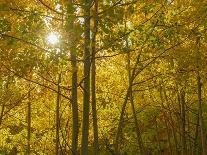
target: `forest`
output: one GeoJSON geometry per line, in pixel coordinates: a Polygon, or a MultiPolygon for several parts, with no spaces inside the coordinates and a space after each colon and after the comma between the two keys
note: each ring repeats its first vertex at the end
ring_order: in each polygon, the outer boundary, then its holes
{"type": "Polygon", "coordinates": [[[207,155],[207,22],[207,0],[0,0],[0,155],[207,155]]]}

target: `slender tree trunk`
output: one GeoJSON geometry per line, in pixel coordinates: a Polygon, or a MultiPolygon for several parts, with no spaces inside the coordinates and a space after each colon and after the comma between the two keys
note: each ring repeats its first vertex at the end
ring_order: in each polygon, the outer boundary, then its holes
{"type": "MultiPolygon", "coordinates": [[[[136,111],[134,105],[134,101],[132,91],[132,87],[130,87],[129,92],[129,97],[130,101],[133,114],[134,121],[136,130],[137,138],[137,142],[139,147],[140,153],[141,155],[145,155],[145,149],[141,135],[140,129],[137,118],[136,113],[136,111]]],[[[128,74],[128,78],[129,84],[130,86],[131,76],[130,57],[130,53],[128,49],[127,54],[127,60],[128,68],[127,66],[128,74]]],[[[128,48],[128,40],[126,40],[127,46],[127,50],[128,48]]]]}
{"type": "Polygon", "coordinates": [[[1,126],[3,119],[4,112],[5,108],[5,103],[2,103],[1,109],[0,120],[0,126],[1,126]]]}
{"type": "Polygon", "coordinates": [[[89,120],[90,102],[90,3],[91,5],[90,0],[84,0],[84,84],[83,105],[83,109],[82,128],[82,134],[81,151],[81,155],[88,155],[88,144],[89,126],[89,120]]]}
{"type": "MultiPolygon", "coordinates": [[[[157,153],[158,155],[161,151],[161,147],[160,140],[158,134],[156,134],[156,142],[158,146],[158,151],[157,153]]],[[[157,117],[156,119],[155,117],[155,121],[156,125],[155,123],[156,131],[160,130],[158,128],[158,126],[157,117]]]]}
{"type": "Polygon", "coordinates": [[[59,73],[58,78],[58,86],[57,91],[59,92],[57,92],[56,107],[56,139],[55,154],[58,155],[59,155],[59,139],[60,141],[59,137],[60,123],[60,113],[59,115],[60,109],[60,95],[61,91],[60,89],[61,77],[61,73],[59,73]]]}
{"type": "Polygon", "coordinates": [[[175,152],[174,154],[179,154],[178,144],[177,140],[176,131],[176,126],[173,120],[172,114],[170,112],[170,119],[171,123],[170,123],[172,130],[173,138],[174,142],[175,152]]]}
{"type": "MultiPolygon", "coordinates": [[[[5,107],[6,105],[4,100],[3,104],[1,101],[2,104],[0,116],[0,126],[1,126],[3,119],[5,107]]],[[[7,93],[9,86],[10,76],[8,76],[6,85],[4,91],[5,95],[7,93]]]]}
{"type": "Polygon", "coordinates": [[[172,149],[171,138],[170,140],[171,134],[170,136],[171,132],[170,134],[171,131],[169,126],[168,125],[167,116],[167,112],[165,111],[166,107],[164,103],[168,103],[167,95],[165,91],[165,88],[162,88],[161,84],[160,87],[160,91],[161,105],[164,111],[163,110],[164,121],[167,133],[168,142],[170,153],[172,155],[172,149]],[[164,93],[164,98],[163,96],[164,93]]]}
{"type": "Polygon", "coordinates": [[[167,116],[165,112],[164,113],[164,120],[166,128],[168,140],[169,149],[170,151],[170,155],[174,154],[173,153],[172,149],[171,138],[170,140],[171,136],[171,132],[169,131],[171,131],[168,125],[167,118],[167,116]]]}
{"type": "Polygon", "coordinates": [[[202,155],[206,155],[206,136],[204,128],[203,120],[202,103],[202,99],[201,95],[202,87],[200,77],[199,70],[197,73],[197,77],[198,93],[198,103],[199,119],[200,131],[201,141],[202,151],[202,155]]]}
{"type": "Polygon", "coordinates": [[[193,155],[199,154],[198,153],[198,149],[199,151],[198,146],[198,141],[199,127],[199,119],[200,121],[199,116],[199,112],[198,110],[197,121],[195,133],[194,140],[194,144],[193,155]]]}
{"type": "Polygon", "coordinates": [[[74,29],[74,18],[70,16],[72,15],[70,14],[74,14],[73,1],[71,0],[69,0],[68,7],[67,5],[68,21],[68,25],[70,45],[71,60],[72,70],[72,88],[71,92],[72,98],[71,96],[72,104],[72,123],[73,121],[72,130],[72,151],[73,155],[77,155],[78,153],[78,142],[79,124],[78,108],[77,97],[77,61],[76,46],[75,39],[72,38],[75,38],[74,29]]]}
{"type": "Polygon", "coordinates": [[[79,125],[78,109],[77,96],[77,65],[76,54],[71,54],[72,72],[72,92],[71,90],[72,94],[72,115],[73,119],[72,136],[72,151],[74,155],[77,155],[78,153],[77,149],[78,147],[78,141],[79,125]]]}
{"type": "Polygon", "coordinates": [[[185,127],[186,121],[184,120],[186,120],[185,116],[186,118],[186,114],[185,110],[186,110],[185,106],[186,108],[185,103],[185,92],[182,90],[180,94],[180,98],[181,110],[181,123],[182,129],[181,127],[182,131],[181,129],[181,134],[182,150],[182,155],[186,155],[186,133],[185,129],[186,131],[185,127]]]}
{"type": "Polygon", "coordinates": [[[96,45],[96,37],[98,25],[98,0],[94,0],[95,4],[94,23],[93,33],[92,40],[92,60],[91,77],[91,81],[92,89],[91,87],[92,103],[92,108],[93,124],[94,141],[94,155],[98,155],[99,154],[99,150],[98,133],[98,129],[97,118],[96,101],[96,69],[95,61],[96,45]]]}
{"type": "Polygon", "coordinates": [[[133,82],[136,77],[138,76],[139,72],[136,73],[136,69],[139,63],[140,57],[140,55],[138,55],[137,59],[132,71],[131,81],[129,81],[129,85],[125,96],[124,102],[122,106],[121,112],[119,120],[117,132],[114,144],[115,152],[116,155],[120,154],[119,153],[119,139],[122,132],[123,124],[124,115],[128,99],[130,95],[130,89],[132,89],[133,82]]]}
{"type": "Polygon", "coordinates": [[[198,105],[199,119],[200,133],[201,139],[202,155],[206,155],[207,151],[206,150],[206,137],[204,124],[203,119],[202,102],[202,87],[200,73],[200,59],[201,61],[200,54],[200,37],[198,37],[196,38],[197,50],[197,81],[198,97],[198,105]]]}
{"type": "Polygon", "coordinates": [[[129,90],[132,85],[131,83],[127,91],[127,93],[125,97],[124,102],[122,106],[122,108],[119,120],[118,128],[117,132],[114,146],[115,150],[115,154],[118,155],[119,155],[120,150],[119,149],[119,139],[122,132],[123,124],[124,115],[127,103],[129,96],[129,90]]]}
{"type": "Polygon", "coordinates": [[[78,112],[77,95],[77,69],[76,60],[76,56],[72,56],[71,54],[72,64],[72,68],[73,72],[72,79],[72,115],[73,119],[72,136],[72,151],[74,155],[77,155],[78,153],[77,149],[78,147],[78,141],[79,125],[79,119],[78,112]]]}
{"type": "MultiPolygon", "coordinates": [[[[178,145],[176,134],[176,124],[175,124],[172,116],[172,112],[173,111],[169,110],[169,118],[168,123],[170,125],[169,129],[171,127],[172,134],[173,136],[174,146],[173,146],[171,142],[168,144],[172,146],[170,147],[174,147],[176,148],[173,148],[175,149],[171,148],[171,154],[179,154],[178,145]]],[[[167,95],[165,87],[164,86],[163,90],[165,101],[167,102],[169,101],[167,95]]],[[[170,107],[167,103],[169,109],[170,109],[170,107]]]]}
{"type": "Polygon", "coordinates": [[[31,95],[29,90],[28,97],[29,101],[27,107],[27,155],[30,155],[30,148],[31,134],[31,104],[30,97],[31,99],[30,95],[31,95]]]}
{"type": "MultiPolygon", "coordinates": [[[[191,127],[190,124],[191,126],[190,121],[190,117],[189,110],[187,110],[186,113],[186,119],[187,133],[191,133],[191,127]]],[[[187,153],[188,154],[190,154],[192,151],[193,146],[192,148],[192,142],[189,136],[188,135],[186,139],[187,141],[186,147],[187,153]]]]}

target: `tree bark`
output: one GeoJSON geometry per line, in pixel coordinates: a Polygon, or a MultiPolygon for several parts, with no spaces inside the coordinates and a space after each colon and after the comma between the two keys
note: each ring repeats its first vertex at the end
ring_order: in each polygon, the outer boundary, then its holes
{"type": "Polygon", "coordinates": [[[114,145],[115,150],[115,154],[118,155],[119,153],[119,139],[122,131],[123,123],[124,115],[128,99],[130,95],[130,89],[132,89],[133,82],[135,78],[139,75],[140,71],[136,73],[136,69],[139,63],[140,57],[140,55],[138,55],[137,59],[132,71],[131,81],[129,81],[129,85],[124,99],[124,103],[123,103],[120,116],[118,126],[117,132],[114,145]]]}
{"type": "Polygon", "coordinates": [[[180,95],[181,112],[181,127],[182,125],[181,130],[181,135],[182,151],[182,155],[186,155],[186,133],[185,129],[186,131],[185,127],[186,121],[185,122],[186,118],[184,117],[186,117],[185,113],[186,114],[185,110],[186,110],[185,106],[186,108],[185,101],[185,93],[182,89],[180,95]]]}
{"type": "MultiPolygon", "coordinates": [[[[2,103],[1,101],[2,104],[0,116],[0,126],[1,126],[3,119],[5,108],[6,104],[4,100],[2,103]]],[[[9,86],[10,76],[8,76],[6,85],[4,89],[4,93],[6,94],[8,90],[9,86]]]]}
{"type": "Polygon", "coordinates": [[[60,123],[60,113],[59,115],[60,109],[60,95],[61,91],[60,89],[61,77],[61,73],[59,73],[58,78],[58,86],[57,90],[58,94],[57,92],[56,107],[56,139],[55,150],[55,154],[58,155],[59,153],[59,137],[60,123]]]}
{"type": "Polygon", "coordinates": [[[196,72],[197,70],[197,81],[198,97],[198,107],[199,119],[200,133],[201,139],[202,155],[206,155],[207,151],[206,150],[206,139],[205,128],[203,120],[202,102],[202,86],[200,74],[200,59],[201,61],[200,54],[200,37],[198,37],[196,38],[197,56],[197,64],[196,68],[197,66],[196,72]]]}
{"type": "Polygon", "coordinates": [[[199,119],[200,121],[199,116],[199,112],[198,110],[197,119],[196,128],[195,132],[194,141],[194,146],[193,153],[191,154],[196,154],[194,155],[198,154],[198,142],[199,128],[199,119]]]}
{"type": "Polygon", "coordinates": [[[201,141],[202,151],[202,155],[206,155],[206,136],[203,122],[203,118],[202,103],[202,99],[201,95],[203,94],[201,94],[202,88],[200,77],[199,70],[197,73],[197,77],[198,93],[198,103],[199,119],[200,131],[201,141]]]}
{"type": "Polygon", "coordinates": [[[84,88],[83,97],[83,109],[82,128],[82,135],[81,150],[81,154],[84,155],[88,155],[88,144],[89,126],[89,120],[90,102],[90,3],[91,5],[90,0],[86,0],[82,1],[84,2],[84,83],[83,90],[84,88]]]}
{"type": "Polygon", "coordinates": [[[99,154],[99,150],[98,133],[97,115],[96,104],[96,66],[95,62],[96,46],[96,37],[98,25],[98,0],[94,0],[95,4],[94,19],[94,25],[92,37],[92,54],[91,77],[91,86],[92,104],[92,108],[93,124],[94,142],[94,155],[98,155],[99,154]]]}
{"type": "Polygon", "coordinates": [[[67,10],[68,18],[68,23],[69,37],[70,43],[69,47],[71,55],[72,75],[72,86],[71,95],[72,113],[72,153],[73,155],[77,155],[78,153],[78,142],[79,124],[78,108],[77,95],[77,60],[76,47],[74,29],[74,18],[70,16],[72,15],[70,14],[74,14],[73,2],[74,1],[70,0],[68,2],[67,10]]]}
{"type": "Polygon", "coordinates": [[[28,97],[29,101],[27,107],[27,155],[30,155],[30,150],[31,136],[31,104],[30,97],[31,99],[30,95],[30,91],[29,90],[28,97]]]}
{"type": "MultiPolygon", "coordinates": [[[[145,155],[145,149],[141,135],[140,129],[137,118],[136,114],[136,110],[135,109],[133,95],[132,91],[132,87],[128,87],[130,88],[129,91],[129,97],[131,105],[133,116],[136,130],[137,138],[137,142],[139,147],[140,153],[141,155],[145,155]]],[[[128,68],[127,66],[128,74],[128,80],[130,86],[131,76],[130,57],[130,53],[128,49],[127,54],[127,60],[128,68]]],[[[127,45],[127,50],[128,48],[128,42],[126,39],[127,45]]]]}

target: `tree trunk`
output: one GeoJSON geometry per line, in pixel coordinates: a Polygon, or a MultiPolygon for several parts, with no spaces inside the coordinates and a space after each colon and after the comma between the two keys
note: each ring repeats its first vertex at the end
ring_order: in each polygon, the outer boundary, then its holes
{"type": "Polygon", "coordinates": [[[60,117],[59,115],[60,109],[60,94],[61,92],[60,87],[61,79],[61,75],[59,72],[58,79],[58,87],[57,92],[58,90],[57,94],[56,107],[56,144],[55,149],[56,155],[60,154],[59,153],[59,137],[60,123],[60,119],[59,121],[60,117]]]}
{"type": "Polygon", "coordinates": [[[90,101],[90,3],[91,5],[90,0],[84,0],[84,81],[83,104],[83,110],[82,129],[82,135],[81,150],[81,154],[84,155],[88,155],[88,144],[89,126],[89,119],[90,101]]]}
{"type": "Polygon", "coordinates": [[[160,91],[161,105],[163,109],[163,111],[164,121],[163,119],[166,128],[168,143],[169,148],[170,152],[171,155],[173,154],[171,141],[170,136],[171,138],[171,130],[168,124],[167,118],[167,114],[168,114],[165,109],[167,109],[165,105],[169,104],[168,103],[167,94],[166,95],[165,86],[163,89],[161,85],[160,84],[160,91]],[[164,93],[164,98],[163,96],[164,93]],[[165,103],[167,104],[164,104],[165,103]]]}
{"type": "Polygon", "coordinates": [[[96,48],[96,37],[98,25],[98,0],[93,1],[95,2],[94,25],[92,37],[92,60],[91,77],[91,81],[92,89],[91,87],[92,103],[92,108],[93,124],[94,141],[94,155],[98,155],[99,154],[99,150],[98,133],[97,117],[96,102],[96,70],[95,60],[96,48]]]}
{"type": "MultiPolygon", "coordinates": [[[[130,88],[129,91],[129,97],[131,105],[133,116],[136,130],[137,138],[137,142],[139,147],[140,153],[141,155],[145,155],[145,149],[142,139],[140,129],[137,118],[135,109],[134,105],[134,101],[132,91],[132,87],[128,87],[130,88]]],[[[131,78],[131,74],[130,59],[130,53],[128,49],[127,54],[127,61],[128,66],[127,68],[128,72],[128,76],[129,86],[130,84],[131,78]]],[[[128,40],[126,40],[127,46],[127,50],[128,48],[128,40]]]]}
{"type": "Polygon", "coordinates": [[[201,95],[202,87],[200,77],[199,70],[197,73],[197,77],[198,93],[198,103],[199,119],[200,131],[201,141],[202,151],[202,155],[206,155],[206,136],[204,128],[203,120],[202,103],[202,99],[201,95]]]}
{"type": "Polygon", "coordinates": [[[67,5],[68,21],[68,25],[70,45],[71,60],[72,70],[72,88],[71,92],[72,98],[71,96],[72,112],[72,151],[73,155],[77,155],[78,153],[78,142],[79,124],[78,108],[77,97],[77,61],[76,46],[75,39],[72,38],[75,38],[74,29],[74,18],[70,15],[75,13],[74,12],[73,4],[72,0],[69,0],[68,7],[67,5]]]}
{"type": "Polygon", "coordinates": [[[168,142],[170,153],[170,155],[172,155],[173,154],[171,140],[171,131],[169,126],[168,125],[167,119],[167,115],[164,111],[164,121],[166,128],[167,134],[168,142]]]}
{"type": "Polygon", "coordinates": [[[197,120],[196,127],[194,139],[194,146],[193,153],[191,154],[195,155],[198,154],[198,149],[199,151],[198,146],[198,141],[199,127],[199,119],[200,121],[199,117],[199,113],[198,111],[197,120]]]}
{"type": "Polygon", "coordinates": [[[126,94],[123,105],[122,106],[121,112],[119,120],[117,132],[114,144],[115,152],[116,155],[120,154],[119,153],[119,139],[122,132],[123,123],[124,115],[128,99],[130,95],[130,91],[132,88],[133,83],[134,79],[138,76],[140,72],[137,72],[136,74],[136,69],[139,63],[140,57],[140,55],[138,55],[137,59],[136,57],[136,62],[132,70],[131,82],[130,80],[129,83],[129,84],[126,94]]]}
{"type": "MultiPolygon", "coordinates": [[[[0,126],[1,126],[3,119],[5,107],[6,106],[5,101],[2,102],[0,101],[2,104],[0,116],[0,126]]],[[[6,94],[8,90],[9,86],[10,76],[8,76],[6,85],[4,89],[4,93],[6,94]]]]}
{"type": "Polygon", "coordinates": [[[1,126],[3,119],[4,112],[5,108],[5,103],[2,103],[0,117],[0,126],[1,126]]]}
{"type": "Polygon", "coordinates": [[[30,91],[29,89],[28,97],[29,101],[27,107],[27,155],[30,155],[30,147],[31,133],[31,106],[30,95],[30,91]]]}
{"type": "Polygon", "coordinates": [[[119,155],[120,150],[119,149],[119,139],[122,132],[123,124],[124,115],[127,103],[129,96],[129,90],[131,86],[132,88],[132,84],[130,84],[129,89],[128,87],[127,93],[125,97],[124,102],[122,106],[122,108],[119,120],[118,128],[117,132],[114,146],[115,150],[115,154],[118,155],[119,155]]]}
{"type": "Polygon", "coordinates": [[[181,110],[181,127],[182,125],[181,130],[181,136],[182,150],[182,155],[186,155],[186,138],[185,123],[186,125],[185,121],[186,123],[185,119],[186,121],[185,116],[186,118],[185,113],[186,115],[185,109],[186,105],[185,107],[185,92],[182,90],[180,94],[180,98],[181,110]]]}
{"type": "Polygon", "coordinates": [[[202,102],[202,87],[200,73],[200,59],[201,61],[200,54],[200,37],[198,37],[196,38],[197,50],[197,80],[198,96],[198,107],[199,119],[200,133],[201,139],[202,155],[206,155],[207,151],[206,153],[206,137],[204,124],[203,119],[202,102]]]}

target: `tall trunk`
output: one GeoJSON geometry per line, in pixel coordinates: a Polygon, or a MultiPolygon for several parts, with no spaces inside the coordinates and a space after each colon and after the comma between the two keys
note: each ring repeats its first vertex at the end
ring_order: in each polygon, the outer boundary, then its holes
{"type": "Polygon", "coordinates": [[[89,119],[90,101],[90,0],[84,0],[84,84],[83,103],[83,109],[82,128],[82,135],[81,150],[81,154],[84,155],[88,155],[88,144],[89,126],[89,119]]]}
{"type": "Polygon", "coordinates": [[[168,142],[170,153],[172,155],[172,151],[173,153],[172,149],[171,138],[170,140],[171,135],[171,131],[169,125],[168,127],[167,116],[167,112],[165,111],[166,107],[164,103],[166,103],[164,102],[168,103],[167,95],[165,90],[165,86],[162,90],[162,86],[160,86],[160,91],[161,105],[164,111],[163,110],[164,121],[166,129],[167,134],[168,142]],[[164,98],[163,96],[164,93],[164,98]]]}
{"type": "Polygon", "coordinates": [[[170,114],[170,119],[171,123],[170,123],[172,130],[173,137],[175,149],[175,153],[173,154],[179,154],[178,144],[177,139],[176,132],[177,128],[176,130],[176,125],[175,125],[171,112],[170,114]]]}
{"type": "Polygon", "coordinates": [[[171,131],[169,125],[168,127],[167,116],[165,112],[164,113],[164,121],[166,128],[167,134],[168,142],[170,153],[170,155],[174,154],[173,153],[172,149],[171,138],[170,140],[171,136],[171,131]]]}
{"type": "Polygon", "coordinates": [[[201,95],[202,87],[200,77],[199,71],[198,70],[197,77],[198,93],[198,103],[199,119],[200,131],[201,141],[202,151],[202,155],[206,155],[206,138],[205,138],[206,136],[204,128],[203,120],[202,103],[202,99],[201,95]]]}
{"type": "Polygon", "coordinates": [[[199,119],[200,121],[199,117],[199,113],[198,111],[197,120],[196,127],[194,139],[194,146],[193,153],[191,153],[195,155],[198,154],[198,141],[199,127],[199,119]]]}
{"type": "Polygon", "coordinates": [[[115,150],[115,154],[118,155],[119,153],[119,139],[121,135],[122,131],[123,123],[124,115],[128,99],[130,95],[130,89],[132,89],[133,82],[136,77],[137,77],[139,73],[136,73],[136,69],[139,63],[140,57],[140,55],[138,55],[136,59],[136,61],[132,70],[131,79],[129,82],[129,85],[127,90],[126,95],[124,99],[124,103],[123,103],[120,116],[118,126],[117,133],[115,139],[114,146],[115,150]]]}
{"type": "MultiPolygon", "coordinates": [[[[173,154],[173,146],[171,140],[171,136],[172,132],[170,132],[173,131],[174,130],[172,126],[172,130],[171,130],[170,125],[170,121],[172,120],[171,116],[172,118],[171,114],[171,110],[168,111],[170,112],[168,113],[164,111],[165,123],[167,131],[168,140],[169,148],[171,155],[173,154]],[[167,114],[169,114],[169,119],[165,119],[167,118],[167,114]]],[[[164,98],[163,102],[164,100],[167,104],[165,105],[170,109],[170,107],[168,103],[169,103],[168,97],[167,94],[165,87],[163,89],[164,98]]],[[[164,108],[164,103],[163,106],[164,108]]]]}
{"type": "MultiPolygon", "coordinates": [[[[129,97],[130,101],[133,114],[134,121],[136,130],[137,138],[137,142],[139,147],[140,153],[141,155],[145,155],[145,149],[141,135],[140,129],[137,118],[135,109],[134,105],[134,101],[132,91],[132,87],[128,87],[130,88],[129,91],[129,97]]],[[[130,86],[131,76],[131,72],[130,57],[130,53],[128,49],[127,54],[127,60],[128,68],[127,66],[128,72],[128,78],[129,84],[130,86]]],[[[127,50],[128,48],[128,41],[126,39],[127,46],[127,50]]]]}
{"type": "Polygon", "coordinates": [[[198,104],[199,120],[200,131],[201,141],[202,151],[202,155],[206,155],[207,151],[206,150],[206,137],[204,124],[203,120],[202,103],[202,87],[200,73],[200,59],[201,61],[200,54],[200,37],[198,37],[196,38],[197,50],[197,80],[198,96],[198,104]]]}
{"type": "Polygon", "coordinates": [[[96,102],[96,70],[95,60],[96,48],[96,37],[98,25],[98,0],[94,0],[95,4],[94,19],[94,25],[92,39],[92,59],[91,78],[91,86],[92,104],[92,108],[93,124],[94,141],[94,155],[98,155],[99,154],[99,150],[98,133],[97,117],[96,102]]]}
{"type": "Polygon", "coordinates": [[[56,142],[55,151],[56,155],[60,154],[59,153],[59,137],[60,123],[60,113],[59,115],[60,109],[60,95],[61,91],[60,89],[61,77],[61,73],[59,73],[58,78],[58,85],[57,92],[56,107],[56,142]]]}
{"type": "MultiPolygon", "coordinates": [[[[161,151],[161,143],[159,142],[161,142],[159,138],[158,134],[156,134],[156,142],[158,146],[158,153],[162,152],[161,151]]],[[[158,131],[158,125],[157,118],[155,118],[155,121],[156,125],[155,123],[156,131],[158,131]]]]}
{"type": "Polygon", "coordinates": [[[185,101],[185,92],[182,90],[180,94],[180,98],[181,110],[181,127],[182,125],[181,130],[181,135],[182,151],[182,155],[186,155],[186,134],[185,127],[186,121],[184,120],[186,120],[185,116],[186,118],[185,106],[186,108],[185,101]]]}
{"type": "Polygon", "coordinates": [[[30,91],[29,89],[28,97],[29,101],[27,107],[27,155],[30,155],[30,147],[31,133],[31,104],[30,97],[31,93],[30,95],[30,91]]]}
{"type": "Polygon", "coordinates": [[[123,123],[124,115],[127,103],[129,96],[130,91],[128,90],[132,89],[129,87],[133,87],[132,86],[131,82],[127,91],[127,93],[125,97],[124,102],[122,106],[122,108],[119,120],[118,128],[117,132],[114,146],[115,150],[115,154],[118,155],[119,155],[120,150],[119,149],[119,139],[121,135],[123,126],[123,123]]]}
{"type": "Polygon", "coordinates": [[[73,122],[72,129],[72,151],[73,155],[77,155],[78,153],[78,142],[79,124],[78,108],[77,97],[77,59],[76,48],[75,39],[71,39],[75,37],[74,30],[74,18],[70,15],[75,13],[74,12],[73,4],[72,0],[69,0],[68,7],[67,5],[68,21],[68,27],[71,44],[70,42],[71,63],[72,67],[72,88],[71,92],[72,98],[71,96],[72,110],[72,124],[73,122]]]}

